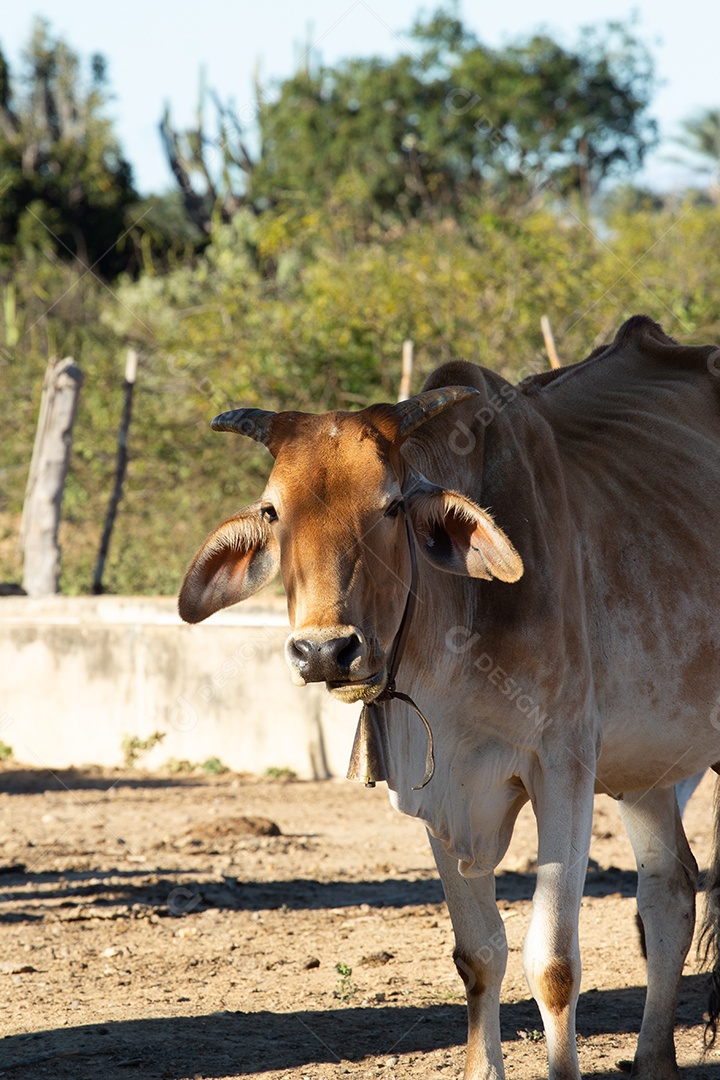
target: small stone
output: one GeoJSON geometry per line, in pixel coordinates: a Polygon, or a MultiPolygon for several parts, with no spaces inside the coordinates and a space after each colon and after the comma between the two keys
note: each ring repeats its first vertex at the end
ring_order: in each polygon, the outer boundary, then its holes
{"type": "Polygon", "coordinates": [[[320,962],[319,958],[315,957],[309,957],[305,962],[303,966],[304,970],[308,970],[315,969],[320,967],[320,962]]]}
{"type": "Polygon", "coordinates": [[[361,958],[360,964],[364,966],[381,966],[387,964],[390,960],[394,958],[394,954],[388,952],[383,950],[383,951],[370,954],[361,958]]]}

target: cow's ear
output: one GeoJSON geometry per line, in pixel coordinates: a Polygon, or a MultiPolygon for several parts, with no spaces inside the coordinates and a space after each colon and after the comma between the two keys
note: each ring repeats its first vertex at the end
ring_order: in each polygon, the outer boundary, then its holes
{"type": "Polygon", "coordinates": [[[278,570],[280,559],[279,546],[271,525],[266,519],[259,502],[248,507],[219,526],[206,540],[194,557],[186,573],[179,595],[179,612],[182,619],[190,623],[200,622],[218,610],[244,600],[269,582],[278,570]]]}
{"type": "Polygon", "coordinates": [[[428,485],[405,500],[416,537],[421,551],[428,561],[444,571],[489,580],[495,578],[505,582],[515,582],[522,576],[524,567],[521,558],[504,532],[494,522],[490,514],[459,494],[428,485]]]}

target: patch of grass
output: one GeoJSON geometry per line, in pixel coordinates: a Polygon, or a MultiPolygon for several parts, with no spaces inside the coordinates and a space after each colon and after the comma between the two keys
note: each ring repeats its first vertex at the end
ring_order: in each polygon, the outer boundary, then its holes
{"type": "Polygon", "coordinates": [[[545,1037],[544,1032],[536,1029],[530,1030],[518,1030],[517,1035],[523,1040],[531,1042],[538,1042],[543,1041],[545,1037]]]}
{"type": "Polygon", "coordinates": [[[5,741],[0,740],[0,761],[4,761],[12,758],[13,754],[13,750],[11,746],[4,742],[5,741]]]}
{"type": "Polygon", "coordinates": [[[202,769],[207,773],[213,775],[220,775],[228,771],[228,767],[224,765],[218,757],[211,757],[202,763],[202,769]]]}
{"type": "Polygon", "coordinates": [[[297,774],[293,769],[286,767],[269,767],[265,770],[264,777],[267,779],[281,781],[292,781],[297,779],[297,774]]]}
{"type": "Polygon", "coordinates": [[[168,772],[175,773],[186,774],[194,772],[198,768],[197,764],[185,759],[169,758],[166,763],[165,767],[168,772]]]}
{"type": "Polygon", "coordinates": [[[137,761],[156,745],[162,742],[165,737],[165,733],[155,732],[145,739],[141,739],[136,736],[125,736],[122,741],[121,748],[122,748],[124,764],[126,768],[134,768],[137,761]]]}
{"type": "Polygon", "coordinates": [[[195,762],[185,759],[169,758],[166,763],[165,767],[168,772],[179,774],[189,774],[201,771],[213,775],[220,775],[229,771],[229,769],[216,755],[207,759],[203,762],[195,762]]]}

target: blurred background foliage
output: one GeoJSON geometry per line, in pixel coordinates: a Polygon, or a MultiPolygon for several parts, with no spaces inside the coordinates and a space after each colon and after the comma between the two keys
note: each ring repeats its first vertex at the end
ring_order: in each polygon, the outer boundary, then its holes
{"type": "Polygon", "coordinates": [[[49,357],[73,356],[85,373],[61,528],[64,592],[88,592],[112,481],[126,348],[140,352],[127,481],[106,570],[105,587],[114,592],[175,593],[188,558],[210,528],[259,495],[271,463],[265,450],[248,441],[209,432],[212,415],[236,404],[313,410],[352,409],[397,396],[402,341],[411,337],[416,351],[415,391],[436,365],[457,355],[486,365],[514,380],[547,366],[539,318],[549,314],[563,363],[580,360],[634,312],[646,312],[685,341],[720,340],[720,296],[717,285],[720,215],[712,175],[720,150],[720,109],[689,118],[678,146],[698,170],[699,187],[667,197],[635,186],[633,178],[657,136],[650,112],[654,82],[652,59],[628,24],[587,30],[572,50],[543,35],[496,50],[487,49],[446,7],[411,28],[408,51],[394,59],[354,58],[328,70],[308,59],[292,78],[271,87],[258,86],[252,124],[202,88],[195,128],[174,130],[169,112],[158,120],[176,189],[141,200],[107,118],[108,78],[101,56],[85,64],[40,21],[35,25],[21,71],[13,74],[0,53],[0,567],[0,579],[20,580],[19,522],[44,371],[49,357]]]}

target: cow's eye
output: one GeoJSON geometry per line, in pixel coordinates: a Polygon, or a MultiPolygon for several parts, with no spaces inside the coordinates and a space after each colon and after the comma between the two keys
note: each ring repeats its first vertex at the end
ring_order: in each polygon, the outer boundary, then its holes
{"type": "Polygon", "coordinates": [[[271,505],[266,505],[262,507],[261,513],[264,519],[267,523],[272,523],[278,520],[278,516],[275,508],[271,505]]]}
{"type": "Polygon", "coordinates": [[[395,517],[403,506],[403,502],[402,498],[398,498],[391,503],[384,512],[384,516],[389,517],[395,517]]]}

